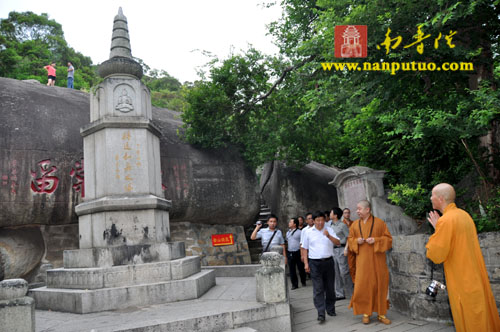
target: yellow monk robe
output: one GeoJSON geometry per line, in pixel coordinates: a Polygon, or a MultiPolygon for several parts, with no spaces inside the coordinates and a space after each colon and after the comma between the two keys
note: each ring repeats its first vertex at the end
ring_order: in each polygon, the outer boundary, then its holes
{"type": "Polygon", "coordinates": [[[371,215],[365,223],[357,219],[350,228],[348,240],[350,249],[356,254],[354,292],[348,308],[353,308],[354,315],[365,314],[371,315],[373,311],[381,315],[386,315],[389,304],[387,299],[389,282],[389,273],[387,265],[385,252],[392,247],[392,237],[384,221],[371,215]],[[356,240],[361,237],[367,239],[369,236],[372,223],[373,222],[373,230],[371,235],[375,240],[374,244],[363,243],[360,246],[356,240]]]}
{"type": "Polygon", "coordinates": [[[461,209],[457,208],[455,204],[451,203],[445,209],[442,217],[438,219],[434,233],[430,238],[426,246],[427,250],[427,257],[435,263],[444,263],[444,268],[449,299],[455,326],[457,332],[496,331],[500,331],[500,320],[494,297],[492,293],[487,272],[478,239],[474,222],[468,213],[461,209]]]}

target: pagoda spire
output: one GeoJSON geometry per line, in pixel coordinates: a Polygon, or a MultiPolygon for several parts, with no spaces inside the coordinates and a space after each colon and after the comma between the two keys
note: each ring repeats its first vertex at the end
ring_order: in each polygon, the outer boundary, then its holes
{"type": "Polygon", "coordinates": [[[130,42],[127,19],[123,14],[122,8],[120,6],[118,13],[114,18],[111,49],[110,52],[110,59],[116,57],[123,57],[132,58],[130,42]]]}
{"type": "Polygon", "coordinates": [[[117,14],[114,18],[112,38],[110,53],[110,58],[99,66],[98,72],[100,76],[104,78],[116,74],[125,74],[132,75],[140,79],[143,75],[142,66],[132,58],[127,18],[123,13],[122,7],[120,7],[117,14]]]}

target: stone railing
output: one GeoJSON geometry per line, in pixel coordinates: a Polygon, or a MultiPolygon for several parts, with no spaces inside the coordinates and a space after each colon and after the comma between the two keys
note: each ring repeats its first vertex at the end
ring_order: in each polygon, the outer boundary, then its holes
{"type": "Polygon", "coordinates": [[[28,283],[22,279],[7,279],[0,282],[0,331],[33,332],[35,331],[35,301],[30,297],[26,296],[28,289],[28,283]]]}
{"type": "Polygon", "coordinates": [[[271,252],[263,253],[260,261],[262,266],[255,275],[256,279],[256,295],[257,301],[267,303],[272,303],[285,302],[287,299],[287,281],[285,271],[285,266],[284,257],[281,255],[282,251],[282,246],[277,247],[272,247],[271,252]]]}
{"type": "MultiPolygon", "coordinates": [[[[395,310],[408,315],[415,319],[419,319],[431,321],[452,322],[451,312],[448,301],[448,295],[446,291],[440,290],[435,298],[426,295],[425,290],[431,282],[431,273],[433,279],[444,282],[443,264],[434,266],[433,271],[431,262],[427,259],[425,246],[430,235],[419,234],[417,235],[405,235],[393,236],[393,248],[387,255],[390,277],[389,293],[392,306],[395,310]]],[[[500,232],[479,234],[479,241],[490,280],[490,284],[497,303],[497,308],[500,308],[500,232]]]]}

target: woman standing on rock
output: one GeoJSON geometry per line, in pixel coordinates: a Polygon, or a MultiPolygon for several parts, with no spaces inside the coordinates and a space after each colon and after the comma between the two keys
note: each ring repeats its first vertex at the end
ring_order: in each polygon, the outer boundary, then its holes
{"type": "Polygon", "coordinates": [[[47,70],[48,74],[48,81],[47,86],[53,86],[55,85],[56,77],[56,64],[57,63],[53,62],[51,64],[44,67],[47,70]]]}

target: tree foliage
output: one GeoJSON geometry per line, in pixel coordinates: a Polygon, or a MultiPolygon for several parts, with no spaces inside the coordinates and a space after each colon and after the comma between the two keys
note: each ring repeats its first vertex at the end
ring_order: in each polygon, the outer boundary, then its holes
{"type": "MultiPolygon", "coordinates": [[[[99,81],[91,58],[76,51],[68,45],[65,39],[62,26],[46,14],[38,15],[32,12],[25,12],[19,13],[14,11],[5,19],[0,19],[0,76],[22,80],[29,79],[35,79],[43,83],[47,83],[47,71],[43,68],[54,60],[56,64],[57,74],[56,86],[67,86],[67,61],[71,62],[75,68],[74,85],[76,89],[88,90],[99,81]]],[[[144,68],[145,75],[143,81],[151,91],[152,101],[154,106],[167,108],[180,111],[185,108],[185,95],[189,87],[189,82],[183,85],[176,79],[163,70],[151,69],[140,59],[136,59],[144,68]]]]}
{"type": "Polygon", "coordinates": [[[36,79],[43,83],[47,83],[47,72],[43,67],[55,60],[57,67],[57,75],[56,86],[66,86],[67,62],[71,61],[75,69],[74,84],[76,88],[88,89],[98,80],[91,59],[69,47],[64,37],[62,26],[54,20],[49,19],[47,14],[38,15],[32,12],[10,12],[8,18],[0,20],[0,76],[19,79],[36,79]]]}
{"type": "Polygon", "coordinates": [[[185,96],[191,84],[187,81],[184,85],[177,79],[168,74],[165,70],[150,69],[146,66],[145,74],[142,79],[142,80],[151,91],[152,104],[157,107],[166,108],[178,111],[183,111],[186,107],[185,96]]]}
{"type": "Polygon", "coordinates": [[[498,1],[447,1],[419,2],[375,0],[371,1],[323,0],[314,1],[282,0],[280,4],[283,9],[282,18],[270,25],[269,31],[275,38],[281,52],[276,56],[266,56],[252,48],[240,54],[230,54],[226,59],[213,61],[207,67],[207,79],[197,83],[188,95],[189,108],[184,114],[187,141],[205,146],[219,146],[231,143],[238,145],[250,164],[255,166],[271,160],[283,160],[290,164],[300,165],[311,160],[343,168],[362,165],[388,171],[387,181],[394,186],[398,184],[414,189],[420,182],[423,190],[428,190],[438,182],[458,183],[465,175],[482,170],[483,180],[498,185],[498,141],[484,148],[478,138],[498,129],[500,95],[497,89],[500,69],[498,62],[500,26],[498,1]],[[323,71],[321,62],[344,62],[433,62],[439,65],[445,62],[473,62],[475,71],[400,71],[393,75],[389,72],[347,71],[323,71]],[[334,26],[351,25],[368,25],[368,57],[361,59],[338,59],[334,57],[334,26]],[[401,45],[387,53],[384,47],[377,48],[385,39],[389,28],[392,38],[402,36],[401,45]],[[422,55],[417,50],[417,45],[404,48],[415,40],[419,27],[429,38],[424,41],[422,55]],[[273,85],[286,71],[286,76],[272,93],[268,94],[273,85]],[[445,37],[450,35],[451,39],[449,46],[445,37]]]}

